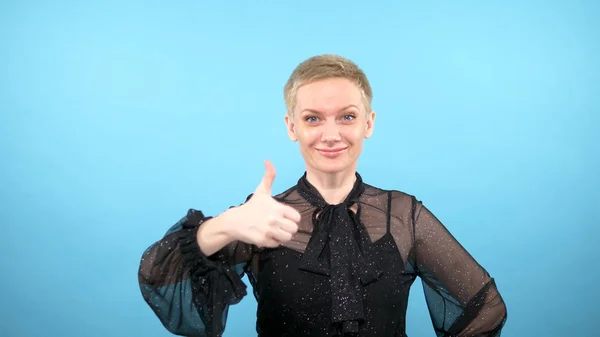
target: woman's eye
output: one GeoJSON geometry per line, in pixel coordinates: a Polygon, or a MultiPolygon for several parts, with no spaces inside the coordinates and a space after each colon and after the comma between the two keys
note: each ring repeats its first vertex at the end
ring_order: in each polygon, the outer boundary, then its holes
{"type": "Polygon", "coordinates": [[[356,117],[353,115],[346,115],[345,114],[344,119],[350,121],[354,119],[356,117]]]}
{"type": "Polygon", "coordinates": [[[312,123],[317,122],[317,117],[311,116],[307,117],[305,119],[307,122],[312,123]]]}

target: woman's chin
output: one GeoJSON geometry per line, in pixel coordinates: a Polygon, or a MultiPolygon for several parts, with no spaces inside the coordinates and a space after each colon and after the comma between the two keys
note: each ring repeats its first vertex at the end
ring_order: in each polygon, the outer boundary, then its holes
{"type": "Polygon", "coordinates": [[[314,166],[315,169],[320,172],[329,174],[333,174],[341,172],[346,171],[352,168],[352,165],[346,160],[338,159],[333,160],[322,160],[317,163],[314,166]]]}

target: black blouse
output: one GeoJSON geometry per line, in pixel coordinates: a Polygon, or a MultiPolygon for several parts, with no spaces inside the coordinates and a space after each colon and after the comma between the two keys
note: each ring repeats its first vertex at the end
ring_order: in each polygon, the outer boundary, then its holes
{"type": "Polygon", "coordinates": [[[298,232],[291,241],[276,249],[262,249],[240,242],[234,242],[211,256],[204,256],[196,242],[196,232],[203,222],[211,218],[193,209],[167,232],[165,236],[144,251],[139,270],[139,280],[143,297],[167,329],[177,335],[211,337],[222,336],[226,323],[229,306],[238,303],[246,294],[246,287],[242,280],[244,273],[249,277],[258,304],[256,329],[259,337],[303,336],[367,336],[396,337],[405,336],[405,319],[410,287],[418,275],[422,281],[429,311],[437,336],[490,336],[499,337],[507,317],[505,304],[489,274],[455,239],[435,216],[413,196],[394,190],[385,190],[365,184],[357,172],[354,187],[344,202],[334,206],[327,203],[303,175],[297,184],[274,198],[297,209],[302,217],[298,232]]]}

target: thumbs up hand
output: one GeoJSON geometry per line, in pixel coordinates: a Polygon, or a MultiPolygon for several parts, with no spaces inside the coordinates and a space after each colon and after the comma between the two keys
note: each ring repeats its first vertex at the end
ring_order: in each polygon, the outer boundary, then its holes
{"type": "Polygon", "coordinates": [[[271,196],[271,191],[273,182],[275,178],[276,173],[275,169],[273,165],[269,160],[265,160],[265,166],[266,170],[264,175],[260,183],[255,190],[254,194],[259,194],[263,193],[271,196]]]}
{"type": "Polygon", "coordinates": [[[232,239],[242,241],[249,244],[253,244],[259,247],[276,247],[290,240],[297,231],[301,217],[299,213],[293,208],[277,201],[271,195],[271,189],[276,174],[275,169],[271,162],[267,160],[265,162],[266,171],[260,183],[251,198],[244,204],[238,207],[236,217],[237,218],[236,225],[229,228],[229,234],[232,239]]]}

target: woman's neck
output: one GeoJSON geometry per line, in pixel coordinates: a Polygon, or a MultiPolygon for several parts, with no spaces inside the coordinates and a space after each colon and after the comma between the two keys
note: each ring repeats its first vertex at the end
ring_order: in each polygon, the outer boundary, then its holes
{"type": "Polygon", "coordinates": [[[314,186],[328,204],[336,205],[343,202],[351,191],[354,186],[356,179],[356,169],[350,169],[334,173],[325,173],[307,168],[307,179],[310,184],[314,186]]]}

